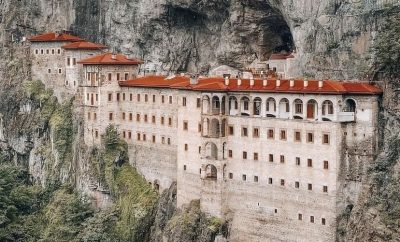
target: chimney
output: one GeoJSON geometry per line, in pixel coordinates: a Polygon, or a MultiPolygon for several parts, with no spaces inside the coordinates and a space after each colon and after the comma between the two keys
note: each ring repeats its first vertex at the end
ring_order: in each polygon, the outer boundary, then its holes
{"type": "Polygon", "coordinates": [[[254,85],[254,79],[252,76],[250,79],[250,86],[253,87],[254,85]]]}
{"type": "Polygon", "coordinates": [[[276,80],[276,87],[280,87],[281,81],[280,80],[276,80]]]}
{"type": "Polygon", "coordinates": [[[117,58],[116,54],[112,53],[111,58],[112,60],[116,60],[117,58]]]}
{"type": "Polygon", "coordinates": [[[306,79],[305,78],[303,82],[304,84],[304,88],[308,87],[308,80],[306,79]]]}
{"type": "Polygon", "coordinates": [[[323,80],[319,80],[318,83],[318,88],[323,88],[323,80]]]}
{"type": "Polygon", "coordinates": [[[241,79],[239,77],[237,80],[237,86],[241,86],[241,79]]]}
{"type": "Polygon", "coordinates": [[[197,85],[198,83],[198,75],[191,75],[190,78],[190,85],[197,85]]]}
{"type": "Polygon", "coordinates": [[[294,80],[292,78],[290,81],[290,87],[294,87],[294,80]]]}
{"type": "Polygon", "coordinates": [[[225,85],[228,86],[229,86],[229,83],[230,81],[228,76],[225,76],[225,85]]]}
{"type": "Polygon", "coordinates": [[[263,80],[263,85],[264,87],[268,85],[268,80],[266,79],[263,80]]]}

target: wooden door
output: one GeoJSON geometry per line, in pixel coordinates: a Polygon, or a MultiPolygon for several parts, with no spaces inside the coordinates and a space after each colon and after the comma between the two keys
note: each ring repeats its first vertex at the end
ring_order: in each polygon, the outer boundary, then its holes
{"type": "Polygon", "coordinates": [[[315,115],[314,103],[308,103],[307,106],[307,118],[312,119],[316,116],[315,115]]]}

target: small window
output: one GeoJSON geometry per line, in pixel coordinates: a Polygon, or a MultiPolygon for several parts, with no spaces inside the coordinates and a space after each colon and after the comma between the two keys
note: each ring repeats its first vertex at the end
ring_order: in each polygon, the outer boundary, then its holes
{"type": "Polygon", "coordinates": [[[295,141],[297,142],[301,142],[301,132],[299,131],[295,131],[295,141]]]}
{"type": "Polygon", "coordinates": [[[91,118],[91,114],[92,113],[88,112],[87,115],[88,120],[92,119],[91,118]]]}
{"type": "Polygon", "coordinates": [[[283,186],[285,186],[285,180],[283,179],[280,180],[280,185],[283,186]]]}
{"type": "Polygon", "coordinates": [[[143,134],[143,141],[146,141],[146,134],[143,134]]]}
{"type": "Polygon", "coordinates": [[[148,94],[145,94],[145,102],[148,102],[148,94]]]}
{"type": "Polygon", "coordinates": [[[311,191],[312,191],[313,188],[311,183],[308,183],[308,190],[311,191]]]}
{"type": "Polygon", "coordinates": [[[48,49],[46,49],[46,54],[50,54],[50,50],[48,49]]]}
{"type": "Polygon", "coordinates": [[[117,75],[117,81],[121,80],[120,79],[120,73],[117,73],[116,77],[117,75]]]}
{"type": "Polygon", "coordinates": [[[199,146],[198,149],[198,153],[201,154],[201,146],[199,146]]]}
{"type": "Polygon", "coordinates": [[[295,160],[296,166],[300,166],[301,164],[301,162],[300,157],[296,157],[295,160]]]}
{"type": "Polygon", "coordinates": [[[272,178],[268,178],[268,184],[272,184],[271,185],[273,184],[273,179],[272,178]]]}
{"type": "Polygon", "coordinates": [[[242,135],[243,137],[247,137],[248,135],[248,129],[245,127],[243,127],[242,130],[242,135]]]}
{"type": "Polygon", "coordinates": [[[323,191],[324,193],[328,193],[328,186],[323,186],[323,191]]]}
{"type": "Polygon", "coordinates": [[[245,174],[242,175],[242,180],[245,181],[247,180],[245,179],[247,179],[245,174]]]}
{"type": "Polygon", "coordinates": [[[129,121],[132,121],[133,119],[133,114],[131,113],[129,113],[129,121]]]}
{"type": "Polygon", "coordinates": [[[298,181],[296,181],[295,184],[295,188],[297,188],[298,189],[300,185],[298,181]]]}
{"type": "Polygon", "coordinates": [[[329,144],[330,143],[330,139],[329,134],[323,134],[323,142],[321,143],[325,144],[329,144]]]}
{"type": "Polygon", "coordinates": [[[95,111],[93,114],[93,119],[96,120],[97,120],[97,113],[95,111]]]}
{"type": "Polygon", "coordinates": [[[168,125],[171,126],[172,126],[172,118],[170,116],[168,119],[168,125]]]}
{"type": "Polygon", "coordinates": [[[281,130],[280,133],[280,139],[282,140],[286,140],[286,130],[281,130]]]}
{"type": "Polygon", "coordinates": [[[321,224],[324,225],[326,225],[326,219],[324,218],[321,219],[321,224]]]}
{"type": "Polygon", "coordinates": [[[229,135],[234,135],[234,127],[233,126],[229,126],[229,135]]]}
{"type": "Polygon", "coordinates": [[[316,222],[314,220],[314,216],[310,216],[310,222],[312,223],[316,222]]]}
{"type": "Polygon", "coordinates": [[[126,98],[126,94],[124,93],[122,93],[122,99],[124,102],[126,98]]]}
{"type": "Polygon", "coordinates": [[[164,125],[164,117],[161,117],[161,124],[164,125]]]}
{"type": "Polygon", "coordinates": [[[39,50],[37,48],[35,51],[36,56],[37,55],[39,54],[39,50]]]}
{"type": "Polygon", "coordinates": [[[202,126],[199,122],[198,127],[198,132],[202,132],[202,126]]]}
{"type": "Polygon", "coordinates": [[[314,141],[314,134],[312,132],[308,132],[307,135],[307,142],[309,143],[313,143],[314,141]]]}
{"type": "Polygon", "coordinates": [[[119,102],[120,100],[120,93],[116,93],[116,101],[119,102]]]}
{"type": "Polygon", "coordinates": [[[109,121],[113,121],[113,113],[109,113],[109,121]]]}
{"type": "Polygon", "coordinates": [[[171,139],[169,138],[167,138],[167,144],[170,145],[171,143],[171,139]]]}
{"type": "Polygon", "coordinates": [[[130,99],[129,97],[130,101],[133,101],[133,95],[134,94],[130,93],[130,99]]]}
{"type": "Polygon", "coordinates": [[[298,216],[298,220],[301,220],[299,221],[303,220],[303,215],[299,213],[298,216]]]}
{"type": "Polygon", "coordinates": [[[183,121],[183,130],[188,130],[188,121],[183,121]]]}
{"type": "Polygon", "coordinates": [[[137,94],[137,101],[140,102],[141,96],[140,94],[137,94]]]}
{"type": "Polygon", "coordinates": [[[59,75],[60,74],[62,73],[62,69],[60,67],[58,70],[59,75]]]}
{"type": "Polygon", "coordinates": [[[128,133],[128,138],[131,139],[132,139],[132,132],[130,130],[128,133]]]}
{"type": "Polygon", "coordinates": [[[229,179],[233,179],[233,173],[229,173],[229,179]]]}
{"type": "Polygon", "coordinates": [[[123,137],[125,140],[126,136],[126,131],[123,131],[123,137]]]}
{"type": "Polygon", "coordinates": [[[73,64],[75,67],[76,63],[76,58],[73,58],[73,64]]]}
{"type": "Polygon", "coordinates": [[[124,80],[128,80],[129,78],[129,73],[125,73],[124,80]]]}
{"type": "Polygon", "coordinates": [[[141,134],[139,133],[137,133],[137,140],[140,141],[141,139],[141,134]]]}
{"type": "Polygon", "coordinates": [[[187,151],[188,151],[188,144],[185,144],[184,146],[184,150],[187,151]]]}
{"type": "Polygon", "coordinates": [[[112,100],[112,93],[108,93],[108,101],[111,102],[112,100]]]}
{"type": "Polygon", "coordinates": [[[155,115],[152,115],[152,123],[155,123],[156,121],[156,119],[155,115]]]}
{"type": "Polygon", "coordinates": [[[152,142],[155,143],[156,141],[156,136],[154,135],[152,135],[152,142]]]}
{"type": "Polygon", "coordinates": [[[313,164],[312,159],[307,159],[307,165],[308,167],[312,167],[313,166],[312,162],[313,164]]]}
{"type": "Polygon", "coordinates": [[[201,107],[201,99],[199,98],[197,98],[196,107],[199,108],[201,107]]]}
{"type": "Polygon", "coordinates": [[[258,161],[258,153],[254,153],[253,156],[254,160],[257,161],[258,161]]]}
{"type": "Polygon", "coordinates": [[[259,138],[260,136],[259,128],[254,128],[253,131],[253,138],[259,138]]]}
{"type": "Polygon", "coordinates": [[[61,49],[58,49],[57,52],[59,54],[61,54],[61,49]]]}
{"type": "Polygon", "coordinates": [[[184,165],[183,168],[183,170],[187,171],[186,170],[186,165],[184,165]]]}
{"type": "Polygon", "coordinates": [[[140,122],[140,118],[141,120],[140,114],[136,114],[136,121],[139,122],[140,122]]]}
{"type": "Polygon", "coordinates": [[[243,151],[243,156],[242,154],[243,158],[243,159],[247,159],[247,152],[245,151],[243,151]]]}
{"type": "Polygon", "coordinates": [[[124,111],[122,114],[122,118],[125,122],[126,116],[125,112],[124,111]]]}
{"type": "Polygon", "coordinates": [[[54,56],[55,52],[55,49],[52,49],[52,53],[54,56]]]}
{"type": "Polygon", "coordinates": [[[156,96],[154,95],[152,95],[152,100],[154,104],[156,101],[156,96]]]}
{"type": "Polygon", "coordinates": [[[285,163],[285,159],[284,155],[280,155],[280,163],[285,163]]]}
{"type": "Polygon", "coordinates": [[[147,124],[148,120],[148,115],[146,113],[144,116],[144,122],[146,122],[147,124]]]}
{"type": "Polygon", "coordinates": [[[162,103],[165,103],[165,96],[163,94],[161,97],[162,103]]]}
{"type": "Polygon", "coordinates": [[[112,79],[112,73],[108,73],[108,81],[111,81],[112,79]]]}
{"type": "Polygon", "coordinates": [[[48,69],[48,73],[51,74],[51,69],[48,69]]]}
{"type": "Polygon", "coordinates": [[[232,158],[233,156],[233,151],[231,150],[229,150],[228,153],[229,158],[232,158]]]}
{"type": "Polygon", "coordinates": [[[323,169],[329,169],[329,162],[328,161],[324,161],[323,169]]]}
{"type": "Polygon", "coordinates": [[[269,154],[269,162],[274,162],[274,155],[273,154],[269,154]]]}
{"type": "Polygon", "coordinates": [[[182,106],[186,106],[186,97],[183,97],[182,100],[182,106]]]}
{"type": "Polygon", "coordinates": [[[161,143],[164,144],[165,144],[165,137],[162,137],[161,139],[161,143]]]}
{"type": "Polygon", "coordinates": [[[41,50],[41,54],[43,55],[44,54],[44,50],[42,48],[41,50]]]}
{"type": "Polygon", "coordinates": [[[68,56],[67,61],[67,66],[70,66],[71,64],[71,60],[68,56]]]}
{"type": "Polygon", "coordinates": [[[259,178],[258,180],[258,176],[254,176],[254,182],[258,182],[259,178]]]}
{"type": "Polygon", "coordinates": [[[274,139],[274,129],[268,129],[268,139],[274,139]]]}
{"type": "Polygon", "coordinates": [[[169,104],[172,104],[172,96],[169,96],[169,104]]]}
{"type": "Polygon", "coordinates": [[[98,138],[99,135],[98,130],[95,130],[95,138],[98,138]]]}

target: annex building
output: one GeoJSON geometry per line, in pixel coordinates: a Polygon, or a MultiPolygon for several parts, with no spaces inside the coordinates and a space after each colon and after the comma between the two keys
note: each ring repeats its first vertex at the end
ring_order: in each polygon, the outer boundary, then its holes
{"type": "Polygon", "coordinates": [[[377,149],[377,126],[381,89],[365,83],[343,81],[269,78],[257,75],[246,78],[232,76],[219,69],[213,75],[196,77],[179,74],[164,76],[139,76],[142,61],[119,54],[105,52],[105,46],[88,42],[72,35],[51,33],[30,38],[33,78],[42,80],[47,86],[56,89],[59,97],[78,94],[82,103],[85,130],[84,135],[85,143],[90,147],[101,145],[101,138],[109,124],[115,124],[122,138],[128,143],[131,162],[146,179],[158,190],[166,189],[176,180],[178,188],[177,198],[179,207],[195,199],[200,200],[202,210],[210,215],[229,220],[231,227],[231,241],[335,241],[336,219],[348,202],[357,199],[366,164],[372,161],[377,149]]]}

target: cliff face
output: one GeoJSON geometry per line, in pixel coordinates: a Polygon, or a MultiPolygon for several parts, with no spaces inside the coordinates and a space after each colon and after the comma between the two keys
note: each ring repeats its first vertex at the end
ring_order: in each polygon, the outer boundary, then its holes
{"type": "MultiPolygon", "coordinates": [[[[398,10],[388,11],[396,1],[386,0],[347,1],[331,0],[246,0],[207,0],[203,1],[185,0],[111,0],[74,0],[0,0],[0,109],[1,115],[0,130],[1,150],[6,152],[16,163],[29,163],[34,176],[39,181],[46,179],[46,154],[40,154],[42,142],[46,143],[53,135],[37,116],[40,114],[18,115],[21,105],[29,104],[27,97],[22,95],[24,91],[22,83],[30,78],[30,66],[27,48],[21,41],[23,36],[39,32],[65,29],[88,39],[106,44],[118,51],[140,57],[148,62],[151,70],[206,72],[212,67],[224,64],[241,67],[257,59],[264,60],[273,51],[296,50],[298,74],[323,78],[375,78],[385,90],[382,104],[383,118],[380,128],[382,153],[376,158],[376,164],[369,169],[370,173],[363,181],[363,191],[357,204],[350,204],[339,220],[340,240],[357,240],[369,236],[370,240],[381,241],[397,237],[400,233],[392,222],[398,213],[390,201],[398,201],[398,152],[388,152],[398,149],[397,133],[399,111],[398,98],[398,71],[384,76],[385,69],[378,68],[373,64],[375,56],[371,51],[372,46],[380,35],[380,27],[388,16],[398,15],[398,10]],[[367,77],[366,73],[374,74],[367,77]]],[[[85,162],[79,163],[87,154],[79,154],[72,145],[72,162],[58,174],[60,180],[74,180],[83,178],[69,177],[78,172],[85,162]]],[[[176,233],[170,227],[165,235],[158,232],[153,236],[172,237],[176,233]]],[[[57,154],[50,148],[51,159],[57,160],[57,154]]],[[[158,226],[165,227],[167,222],[161,222],[158,226]]],[[[400,61],[395,55],[393,62],[400,61]]],[[[84,177],[86,184],[90,178],[84,177]]],[[[172,213],[165,215],[171,218],[172,213]]]]}

